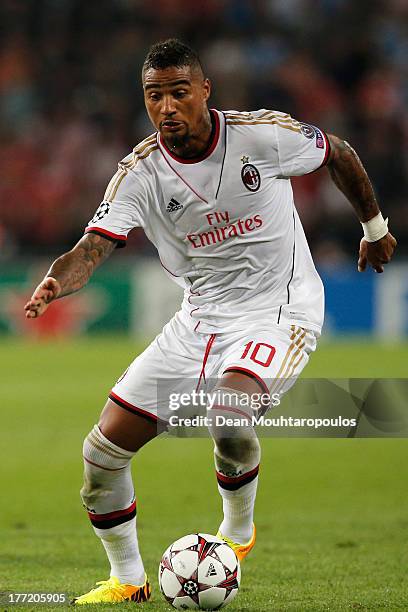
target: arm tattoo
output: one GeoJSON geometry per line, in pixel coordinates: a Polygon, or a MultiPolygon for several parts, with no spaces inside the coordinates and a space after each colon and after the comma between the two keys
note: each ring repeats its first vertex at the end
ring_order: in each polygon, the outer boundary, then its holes
{"type": "Polygon", "coordinates": [[[46,276],[52,276],[60,283],[62,290],[59,298],[79,290],[88,282],[94,271],[112,252],[115,249],[116,243],[112,241],[95,234],[89,233],[82,238],[72,250],[64,254],[55,261],[48,272],[46,276]]]}
{"type": "Polygon", "coordinates": [[[328,165],[328,169],[335,184],[343,193],[352,205],[361,222],[367,221],[379,213],[379,207],[377,203],[372,185],[365,169],[357,154],[351,146],[346,142],[333,135],[329,135],[329,139],[331,147],[331,153],[328,165]]]}

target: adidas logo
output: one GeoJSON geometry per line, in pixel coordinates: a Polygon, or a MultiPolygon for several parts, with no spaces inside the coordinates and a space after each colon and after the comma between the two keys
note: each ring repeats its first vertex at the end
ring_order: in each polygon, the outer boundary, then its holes
{"type": "Polygon", "coordinates": [[[170,213],[174,212],[183,208],[183,205],[180,203],[174,198],[172,198],[168,204],[166,210],[170,213]]]}
{"type": "Polygon", "coordinates": [[[206,577],[212,576],[216,576],[217,574],[216,570],[213,564],[211,563],[210,562],[209,567],[205,576],[206,577]]]}

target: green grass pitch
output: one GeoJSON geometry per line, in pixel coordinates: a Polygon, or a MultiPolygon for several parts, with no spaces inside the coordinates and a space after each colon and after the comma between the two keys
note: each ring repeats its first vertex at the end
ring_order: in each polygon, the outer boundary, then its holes
{"type": "MultiPolygon", "coordinates": [[[[258,543],[244,564],[241,591],[228,610],[241,611],[408,610],[407,568],[408,564],[407,439],[264,439],[257,513],[258,543]]],[[[1,500],[0,591],[83,593],[109,574],[101,544],[95,538],[78,498],[82,477],[81,450],[83,437],[94,424],[111,386],[136,351],[132,340],[99,338],[64,343],[26,344],[3,339],[0,354],[2,416],[1,425],[1,500]]],[[[142,608],[149,612],[172,609],[162,600],[157,583],[157,567],[162,552],[174,539],[194,531],[216,532],[220,519],[221,506],[216,487],[209,439],[158,439],[142,449],[133,466],[138,503],[139,542],[153,587],[153,599],[142,608]]],[[[307,369],[307,376],[364,376],[403,377],[407,376],[408,344],[391,347],[361,342],[321,345],[307,369]]],[[[61,607],[29,606],[3,606],[0,610],[61,610],[61,607]]],[[[134,609],[134,604],[124,604],[117,609],[134,609]]],[[[91,610],[108,609],[113,606],[91,606],[91,610]]]]}

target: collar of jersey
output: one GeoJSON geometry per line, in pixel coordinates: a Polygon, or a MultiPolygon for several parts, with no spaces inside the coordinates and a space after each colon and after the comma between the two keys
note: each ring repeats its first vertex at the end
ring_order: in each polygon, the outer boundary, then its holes
{"type": "Polygon", "coordinates": [[[215,129],[213,135],[209,144],[205,152],[201,156],[193,158],[182,158],[176,155],[169,150],[165,144],[162,138],[161,134],[159,134],[159,141],[161,146],[170,157],[180,163],[185,164],[192,164],[200,162],[204,160],[210,156],[213,152],[218,144],[220,132],[220,121],[218,113],[215,109],[210,109],[210,112],[215,122],[215,129]]]}

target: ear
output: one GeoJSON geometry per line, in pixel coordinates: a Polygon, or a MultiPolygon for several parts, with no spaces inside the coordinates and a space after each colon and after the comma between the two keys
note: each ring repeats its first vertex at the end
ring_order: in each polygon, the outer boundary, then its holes
{"type": "Polygon", "coordinates": [[[204,99],[206,102],[209,98],[211,94],[211,83],[209,79],[207,78],[205,78],[203,84],[204,99]]]}

